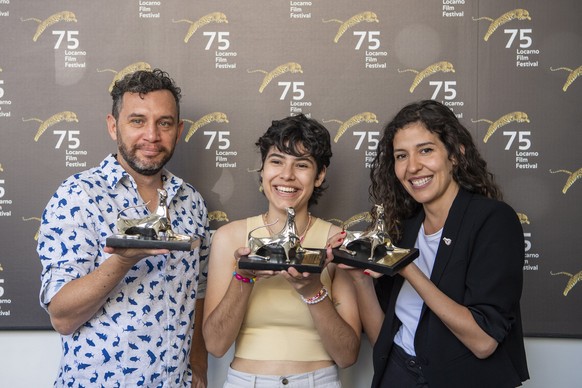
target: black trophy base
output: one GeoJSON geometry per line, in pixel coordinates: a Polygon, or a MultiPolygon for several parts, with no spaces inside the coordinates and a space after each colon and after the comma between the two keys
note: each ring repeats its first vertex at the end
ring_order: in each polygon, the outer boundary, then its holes
{"type": "Polygon", "coordinates": [[[384,246],[377,247],[374,257],[369,261],[370,248],[362,249],[362,246],[356,246],[355,249],[350,247],[356,254],[352,255],[348,252],[335,247],[332,251],[334,256],[333,262],[345,264],[353,267],[360,268],[369,269],[373,271],[391,276],[395,275],[399,270],[410,263],[419,256],[419,252],[417,248],[406,249],[394,247],[394,250],[389,250],[384,246]]]}
{"type": "Polygon", "coordinates": [[[238,267],[242,269],[261,270],[271,270],[275,271],[286,270],[291,267],[295,268],[298,272],[321,273],[322,271],[326,256],[326,249],[320,249],[304,248],[304,252],[297,253],[293,252],[289,253],[291,257],[288,261],[283,250],[262,247],[255,253],[248,256],[242,256],[239,260],[238,267]]]}
{"type": "Polygon", "coordinates": [[[195,249],[200,243],[199,239],[184,240],[170,239],[163,237],[157,239],[145,238],[140,236],[130,235],[118,235],[120,234],[107,237],[106,242],[106,246],[114,248],[154,249],[165,249],[177,251],[190,251],[195,249]]]}

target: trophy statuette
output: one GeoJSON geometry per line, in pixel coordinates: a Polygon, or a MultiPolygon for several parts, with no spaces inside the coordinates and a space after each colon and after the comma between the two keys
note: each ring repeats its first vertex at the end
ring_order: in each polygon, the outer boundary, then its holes
{"type": "Polygon", "coordinates": [[[162,189],[158,189],[158,206],[155,213],[139,219],[132,219],[122,218],[121,214],[132,207],[126,208],[119,212],[117,223],[118,233],[108,237],[106,240],[106,246],[117,248],[133,248],[164,249],[184,251],[189,251],[195,249],[200,243],[200,239],[189,236],[175,233],[172,229],[168,214],[168,208],[166,203],[168,195],[166,191],[162,189]]]}
{"type": "Polygon", "coordinates": [[[301,246],[301,239],[297,233],[295,221],[295,209],[290,207],[285,210],[287,210],[287,217],[285,225],[281,231],[274,235],[269,237],[256,237],[252,234],[258,229],[267,228],[271,225],[262,225],[250,231],[248,235],[248,245],[251,250],[250,255],[241,257],[238,263],[239,268],[243,269],[264,270],[275,270],[273,271],[285,270],[290,267],[294,267],[300,272],[320,273],[322,270],[325,259],[325,249],[319,249],[305,248],[301,246]]]}
{"type": "Polygon", "coordinates": [[[366,231],[350,231],[346,230],[346,236],[341,246],[332,250],[334,255],[334,262],[341,263],[354,267],[361,268],[366,268],[374,271],[392,276],[402,268],[418,257],[419,253],[417,248],[405,249],[394,246],[388,234],[385,230],[384,215],[384,209],[382,205],[375,205],[375,222],[372,228],[366,231]]]}

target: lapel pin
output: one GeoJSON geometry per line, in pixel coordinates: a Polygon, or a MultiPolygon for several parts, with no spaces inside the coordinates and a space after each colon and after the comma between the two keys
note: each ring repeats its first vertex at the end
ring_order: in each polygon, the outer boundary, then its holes
{"type": "Polygon", "coordinates": [[[444,237],[443,240],[448,247],[451,244],[452,240],[450,238],[444,237]]]}

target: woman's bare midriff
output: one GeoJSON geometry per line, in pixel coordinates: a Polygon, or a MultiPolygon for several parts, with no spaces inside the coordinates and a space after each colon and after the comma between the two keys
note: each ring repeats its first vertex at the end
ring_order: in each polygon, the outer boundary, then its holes
{"type": "Polygon", "coordinates": [[[325,368],[334,365],[333,361],[328,360],[314,361],[280,361],[258,360],[253,360],[235,357],[230,366],[235,370],[246,373],[260,375],[286,375],[306,373],[314,371],[318,369],[325,368]]]}

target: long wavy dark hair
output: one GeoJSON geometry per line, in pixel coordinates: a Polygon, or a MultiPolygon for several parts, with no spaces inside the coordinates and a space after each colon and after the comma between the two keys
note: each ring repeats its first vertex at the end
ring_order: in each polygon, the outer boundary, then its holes
{"type": "MultiPolygon", "coordinates": [[[[319,122],[302,114],[290,116],[280,120],[275,120],[264,134],[259,138],[255,144],[258,148],[261,154],[261,167],[259,172],[263,170],[264,162],[272,145],[280,151],[297,157],[312,156],[315,160],[317,167],[317,175],[319,175],[323,169],[329,166],[332,155],[330,135],[327,129],[319,122]]],[[[319,187],[314,187],[314,190],[308,202],[308,206],[315,205],[322,194],[327,188],[324,180],[319,187]]]]}
{"type": "Polygon", "coordinates": [[[413,123],[420,123],[427,129],[438,136],[445,146],[450,160],[455,160],[452,173],[454,181],[458,183],[460,187],[470,192],[478,193],[490,198],[502,200],[501,190],[495,182],[493,174],[488,171],[486,162],[481,156],[469,132],[459,121],[455,115],[448,107],[434,100],[424,100],[412,103],[402,108],[386,126],[378,147],[378,151],[371,168],[371,184],[369,188],[370,198],[374,204],[383,204],[385,213],[385,220],[388,232],[393,239],[399,240],[401,236],[400,226],[403,220],[412,216],[420,209],[421,205],[412,198],[396,177],[393,142],[396,133],[401,129],[413,123]]]}

